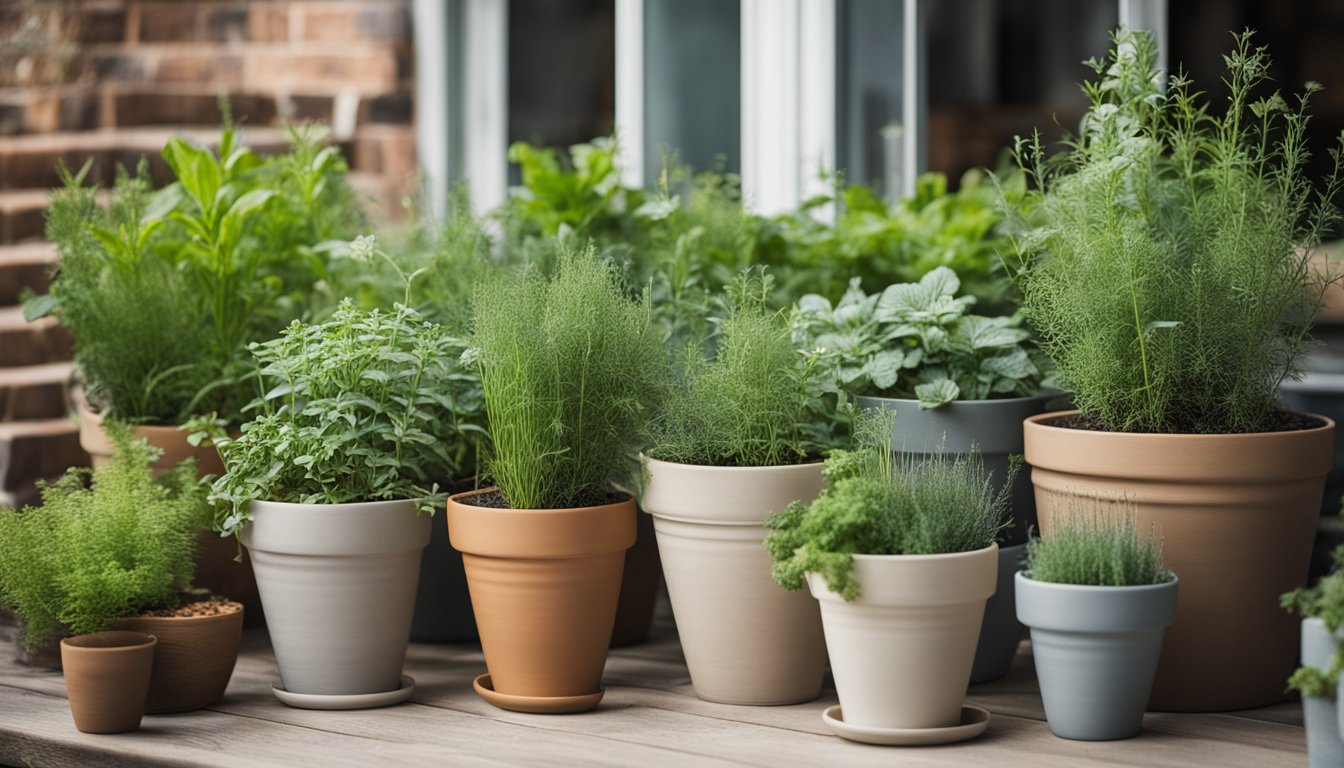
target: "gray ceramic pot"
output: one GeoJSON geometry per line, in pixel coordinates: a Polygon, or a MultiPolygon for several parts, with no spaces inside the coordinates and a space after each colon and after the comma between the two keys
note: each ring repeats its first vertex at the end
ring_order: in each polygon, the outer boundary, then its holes
{"type": "MultiPolygon", "coordinates": [[[[858,408],[884,407],[897,412],[893,451],[927,455],[937,453],[967,453],[974,447],[981,452],[985,467],[1000,488],[1009,473],[1010,456],[1023,454],[1023,422],[1026,418],[1058,408],[1068,399],[1066,394],[1053,393],[1034,397],[973,401],[956,401],[932,410],[920,410],[917,401],[872,397],[857,397],[858,408]]],[[[971,683],[978,684],[1001,678],[1008,672],[1022,636],[1023,626],[1016,620],[1011,579],[1020,551],[1017,545],[1025,543],[1028,532],[1036,523],[1034,490],[1024,467],[1018,474],[1012,490],[1012,508],[1014,523],[1001,544],[999,589],[987,602],[971,683]]]]}
{"type": "MultiPolygon", "coordinates": [[[[1310,768],[1337,768],[1344,765],[1344,741],[1341,737],[1340,710],[1336,699],[1304,696],[1302,700],[1310,768]]],[[[1307,618],[1302,621],[1301,644],[1301,661],[1303,665],[1325,669],[1329,667],[1337,647],[1337,641],[1329,632],[1321,618],[1307,618]]]]}
{"type": "Polygon", "coordinates": [[[1030,629],[1037,676],[1049,727],[1056,736],[1068,739],[1096,741],[1129,738],[1139,733],[1156,671],[1165,628],[1176,618],[1178,578],[1164,584],[1129,587],[1108,587],[1049,583],[1032,580],[1024,570],[1015,576],[1018,619],[1030,629]]]}

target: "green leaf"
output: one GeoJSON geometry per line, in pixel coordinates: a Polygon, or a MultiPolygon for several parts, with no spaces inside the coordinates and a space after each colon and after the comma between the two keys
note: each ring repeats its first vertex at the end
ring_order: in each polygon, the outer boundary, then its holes
{"type": "Polygon", "coordinates": [[[932,382],[916,385],[915,392],[921,410],[930,410],[956,400],[960,394],[960,390],[955,382],[950,379],[944,378],[932,382]]]}
{"type": "Polygon", "coordinates": [[[979,350],[1016,345],[1030,337],[1025,329],[1008,327],[1009,318],[991,318],[975,315],[969,315],[959,319],[954,326],[954,333],[959,337],[965,339],[973,350],[979,350]]]}
{"type": "Polygon", "coordinates": [[[961,282],[957,275],[952,269],[945,267],[937,267],[929,272],[920,279],[920,284],[931,291],[935,296],[939,295],[953,297],[960,288],[961,282]]]}
{"type": "Polygon", "coordinates": [[[905,354],[899,349],[885,350],[870,358],[864,369],[872,381],[874,386],[881,390],[887,390],[894,386],[904,362],[905,354]]]}
{"type": "Polygon", "coordinates": [[[53,294],[34,295],[23,302],[23,318],[29,323],[47,316],[57,309],[59,302],[53,294]]]}
{"type": "Polygon", "coordinates": [[[1036,375],[1039,371],[1032,361],[1026,351],[1020,347],[1015,347],[1008,353],[987,358],[982,361],[980,366],[981,370],[1007,379],[1020,380],[1036,375]]]}

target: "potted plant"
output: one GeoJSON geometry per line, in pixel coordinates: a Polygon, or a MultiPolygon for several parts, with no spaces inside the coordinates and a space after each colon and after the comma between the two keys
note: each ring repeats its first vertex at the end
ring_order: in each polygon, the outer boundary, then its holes
{"type": "Polygon", "coordinates": [[[737,704],[787,704],[811,700],[820,693],[826,654],[817,606],[805,596],[782,591],[769,579],[770,561],[762,547],[766,518],[796,501],[814,499],[824,485],[820,457],[829,427],[815,362],[794,350],[786,316],[765,308],[772,281],[765,272],[743,272],[731,287],[711,358],[693,344],[648,429],[642,507],[653,515],[664,575],[695,692],[705,700],[737,704]]]}
{"type": "Polygon", "coordinates": [[[805,582],[819,604],[840,706],[828,708],[822,718],[838,735],[853,740],[883,744],[931,744],[964,740],[985,730],[989,713],[964,704],[985,605],[996,586],[998,559],[996,538],[1007,523],[1008,494],[988,477],[977,454],[891,455],[890,444],[894,415],[880,408],[862,414],[856,423],[855,452],[834,452],[826,463],[829,485],[813,502],[796,502],[770,520],[766,546],[773,561],[773,578],[786,589],[800,590],[805,582]]]}
{"type": "Polygon", "coordinates": [[[1278,607],[1277,596],[1304,582],[1326,472],[1331,468],[1334,424],[1327,418],[1279,410],[1278,385],[1295,370],[1325,284],[1305,258],[1336,214],[1329,202],[1337,181],[1317,195],[1303,168],[1306,94],[1293,107],[1279,94],[1251,101],[1270,69],[1267,53],[1243,33],[1227,58],[1228,110],[1216,115],[1183,76],[1166,80],[1156,66],[1156,48],[1148,32],[1120,31],[1108,59],[1093,63],[1101,79],[1084,87],[1094,102],[1078,138],[1046,163],[1038,141],[1019,141],[1019,161],[1030,167],[1038,189],[1029,199],[1019,243],[1024,310],[1080,411],[1033,416],[1025,422],[1025,457],[1031,465],[1042,534],[1050,537],[1057,514],[1083,497],[1136,503],[1139,526],[1163,539],[1165,560],[1182,581],[1178,618],[1167,632],[1150,704],[1155,709],[1193,711],[1256,708],[1282,699],[1297,645],[1298,627],[1278,607]]]}
{"type": "Polygon", "coordinates": [[[1301,693],[1307,738],[1308,756],[1311,768],[1326,768],[1344,763],[1344,743],[1339,713],[1340,679],[1344,671],[1344,653],[1341,649],[1344,625],[1344,544],[1331,553],[1336,569],[1309,588],[1299,588],[1282,596],[1282,604],[1287,609],[1302,616],[1301,665],[1288,681],[1288,687],[1301,693]]]}
{"type": "Polygon", "coordinates": [[[251,554],[282,681],[273,691],[284,703],[304,708],[359,708],[390,705],[408,699],[415,684],[401,673],[410,628],[422,553],[430,538],[430,514],[441,499],[435,480],[453,475],[455,451],[480,431],[468,401],[457,397],[472,386],[458,359],[464,345],[402,303],[391,312],[358,310],[348,299],[324,323],[293,323],[278,339],[252,346],[265,394],[249,406],[259,414],[242,427],[241,436],[218,446],[228,472],[215,482],[211,498],[216,505],[216,530],[237,535],[251,554]]]}
{"type": "MultiPolygon", "coordinates": [[[[196,469],[189,460],[156,481],[150,471],[159,451],[132,436],[125,425],[108,425],[116,450],[111,462],[95,470],[72,468],[58,481],[42,489],[43,505],[23,510],[0,509],[0,602],[23,619],[25,644],[34,649],[52,643],[65,634],[80,636],[112,630],[158,635],[147,699],[135,711],[137,723],[140,712],[178,712],[212,705],[221,699],[231,675],[241,639],[243,607],[235,602],[206,599],[190,592],[197,538],[208,519],[204,487],[196,480],[196,469]]],[[[89,648],[112,647],[95,638],[62,648],[62,658],[99,656],[89,648]]],[[[135,655],[149,658],[143,637],[130,645],[143,646],[135,655]]]]}
{"type": "Polygon", "coordinates": [[[801,349],[816,350],[825,374],[826,388],[842,399],[856,398],[858,408],[886,407],[897,415],[891,451],[921,454],[979,452],[987,470],[1002,482],[1015,476],[1011,492],[1014,523],[1000,549],[1000,587],[988,603],[972,680],[973,684],[1000,678],[1008,672],[1024,631],[1015,616],[1011,580],[1023,556],[1027,533],[1036,523],[1031,486],[1026,477],[1009,473],[1010,457],[1023,453],[1021,421],[1049,409],[1049,404],[1061,396],[1049,386],[1048,365],[1017,317],[971,315],[975,296],[957,296],[961,286],[957,273],[946,267],[935,267],[915,283],[894,284],[877,294],[865,294],[856,278],[836,305],[814,293],[800,298],[793,314],[794,337],[801,349]]]}
{"type": "Polygon", "coordinates": [[[602,698],[601,677],[612,633],[626,550],[635,543],[635,499],[616,485],[629,486],[641,423],[655,398],[660,379],[661,352],[649,321],[649,306],[626,299],[613,271],[591,248],[580,252],[565,250],[549,278],[534,269],[502,272],[481,283],[475,295],[469,359],[479,370],[491,437],[485,468],[496,486],[449,497],[447,526],[452,545],[462,553],[488,671],[475,679],[474,688],[487,702],[508,710],[545,713],[576,712],[595,708],[602,698]]]}
{"type": "Polygon", "coordinates": [[[157,640],[154,636],[130,631],[105,631],[64,638],[60,641],[61,655],[67,687],[67,696],[76,728],[84,733],[105,734],[130,732],[139,728],[147,701],[157,640]]]}
{"type": "Polygon", "coordinates": [[[1139,536],[1132,514],[1118,524],[1099,514],[1076,511],[1056,521],[1052,535],[1030,541],[1025,568],[1016,575],[1017,609],[1020,620],[1030,628],[1034,661],[1049,728],[1060,738],[1095,741],[1131,738],[1139,733],[1161,650],[1163,633],[1176,616],[1178,577],[1163,568],[1161,545],[1150,536],[1139,536]]]}

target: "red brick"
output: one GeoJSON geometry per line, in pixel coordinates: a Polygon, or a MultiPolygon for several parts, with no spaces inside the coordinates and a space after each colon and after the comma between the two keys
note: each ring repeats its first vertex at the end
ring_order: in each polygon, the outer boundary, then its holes
{"type": "MultiPolygon", "coordinates": [[[[222,118],[218,97],[210,93],[161,91],[135,91],[115,94],[115,125],[122,127],[156,125],[190,125],[215,126],[221,124],[222,118]]],[[[249,125],[269,125],[276,119],[275,101],[271,96],[250,94],[233,94],[229,96],[233,116],[238,120],[249,125]]]]}
{"type": "Polygon", "coordinates": [[[413,175],[417,171],[414,130],[408,126],[369,126],[359,130],[353,143],[351,167],[353,171],[373,173],[397,180],[413,175]]]}
{"type": "Polygon", "coordinates": [[[93,76],[99,83],[110,82],[139,82],[147,79],[147,70],[144,56],[136,53],[109,53],[105,54],[95,54],[89,58],[93,76]]]}
{"type": "Polygon", "coordinates": [[[312,120],[330,123],[333,118],[333,110],[334,98],[329,95],[291,95],[288,100],[285,118],[293,121],[312,120]]]}
{"type": "Polygon", "coordinates": [[[413,95],[408,89],[364,98],[361,102],[358,117],[358,124],[374,123],[379,124],[410,124],[413,120],[413,95]]]}
{"type": "Polygon", "coordinates": [[[79,40],[82,44],[113,43],[124,42],[127,38],[127,12],[124,1],[119,0],[93,0],[82,3],[79,10],[79,40]]]}
{"type": "Polygon", "coordinates": [[[270,5],[259,3],[250,3],[247,12],[247,39],[257,42],[285,42],[289,40],[289,25],[290,7],[284,4],[270,5]]]}
{"type": "Polygon", "coordinates": [[[248,11],[246,7],[241,6],[212,7],[205,12],[201,22],[201,39],[219,42],[242,42],[247,38],[248,18],[248,11]]]}
{"type": "Polygon", "coordinates": [[[146,43],[188,42],[199,39],[198,16],[199,3],[189,1],[175,0],[171,2],[144,2],[140,4],[139,23],[139,42],[146,43]]]}
{"type": "Polygon", "coordinates": [[[384,42],[406,40],[409,36],[409,10],[407,5],[396,3],[359,4],[345,3],[312,3],[297,6],[303,17],[303,40],[319,42],[344,42],[359,40],[384,42]]]}
{"type": "Polygon", "coordinates": [[[277,87],[302,88],[310,92],[345,90],[351,88],[363,92],[383,92],[394,90],[396,86],[396,65],[392,53],[386,50],[365,50],[351,53],[323,53],[286,54],[266,52],[249,53],[244,60],[244,85],[251,90],[269,90],[277,87]]]}
{"type": "Polygon", "coordinates": [[[154,79],[161,82],[178,82],[207,83],[213,86],[234,85],[240,81],[243,70],[243,61],[239,56],[224,54],[222,50],[206,46],[203,50],[190,53],[183,52],[164,55],[159,59],[154,79]]]}

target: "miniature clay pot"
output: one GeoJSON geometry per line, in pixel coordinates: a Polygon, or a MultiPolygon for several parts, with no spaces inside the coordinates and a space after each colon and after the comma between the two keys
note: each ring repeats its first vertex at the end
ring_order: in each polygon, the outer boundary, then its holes
{"type": "Polygon", "coordinates": [[[139,729],[147,697],[156,642],[153,636],[138,632],[108,631],[66,638],[61,641],[61,654],[70,708],[77,729],[86,733],[105,734],[129,732],[139,729]]]}

